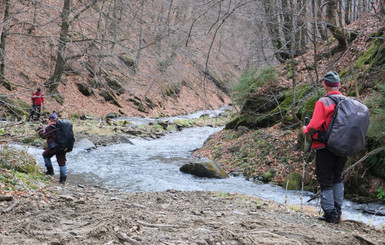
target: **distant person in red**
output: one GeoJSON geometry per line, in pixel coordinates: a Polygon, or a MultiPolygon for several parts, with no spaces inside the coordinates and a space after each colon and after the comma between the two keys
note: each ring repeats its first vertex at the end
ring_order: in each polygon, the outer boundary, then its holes
{"type": "Polygon", "coordinates": [[[35,120],[34,119],[34,115],[35,111],[37,115],[37,119],[38,121],[40,117],[42,104],[44,103],[44,98],[40,88],[37,88],[37,91],[33,93],[32,98],[31,96],[32,102],[32,108],[31,113],[29,119],[35,120]]]}

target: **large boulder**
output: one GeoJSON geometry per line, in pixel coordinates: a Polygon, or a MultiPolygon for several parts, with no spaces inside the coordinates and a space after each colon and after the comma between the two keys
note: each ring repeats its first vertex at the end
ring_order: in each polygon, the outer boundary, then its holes
{"type": "Polygon", "coordinates": [[[227,178],[229,177],[227,173],[215,162],[211,160],[207,159],[203,159],[205,160],[200,160],[196,162],[191,162],[182,166],[180,169],[180,171],[191,174],[201,177],[216,178],[227,178]]]}
{"type": "Polygon", "coordinates": [[[88,151],[93,150],[91,149],[96,149],[96,147],[94,143],[88,139],[83,139],[75,143],[74,148],[82,149],[88,151]]]}

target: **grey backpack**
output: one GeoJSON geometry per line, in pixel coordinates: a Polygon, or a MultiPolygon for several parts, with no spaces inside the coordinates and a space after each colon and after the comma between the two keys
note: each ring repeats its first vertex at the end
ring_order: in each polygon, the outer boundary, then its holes
{"type": "Polygon", "coordinates": [[[326,96],[335,102],[335,111],[327,130],[322,132],[318,132],[318,140],[325,144],[328,149],[335,154],[341,156],[354,156],[365,147],[365,140],[370,121],[369,111],[367,107],[355,98],[328,95],[326,96]]]}

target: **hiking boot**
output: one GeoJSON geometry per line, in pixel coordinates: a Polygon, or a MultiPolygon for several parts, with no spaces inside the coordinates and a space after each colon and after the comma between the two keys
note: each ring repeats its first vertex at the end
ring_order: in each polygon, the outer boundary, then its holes
{"type": "Polygon", "coordinates": [[[54,174],[54,170],[52,166],[51,167],[47,167],[47,171],[44,173],[47,175],[53,176],[54,174]]]}
{"type": "Polygon", "coordinates": [[[336,214],[325,214],[323,215],[319,217],[318,216],[318,220],[327,222],[328,223],[332,223],[336,224],[340,222],[340,216],[339,216],[336,214]]]}
{"type": "Polygon", "coordinates": [[[318,217],[317,219],[321,221],[326,221],[326,219],[325,214],[323,215],[318,217]]]}
{"type": "Polygon", "coordinates": [[[67,177],[65,176],[61,176],[59,182],[61,184],[65,184],[66,180],[67,177]]]}

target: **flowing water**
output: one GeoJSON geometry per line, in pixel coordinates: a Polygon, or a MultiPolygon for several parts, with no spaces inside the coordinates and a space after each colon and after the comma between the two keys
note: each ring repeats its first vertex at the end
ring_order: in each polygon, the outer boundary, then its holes
{"type": "MultiPolygon", "coordinates": [[[[208,137],[223,128],[195,127],[168,134],[162,138],[148,140],[140,138],[132,139],[132,144],[116,144],[98,148],[89,152],[75,148],[71,153],[67,154],[68,166],[68,182],[75,184],[94,185],[131,192],[148,191],[164,191],[171,189],[186,191],[200,190],[205,191],[213,191],[227,193],[241,193],[262,198],[266,200],[271,200],[283,204],[287,195],[288,204],[300,204],[301,191],[290,191],[286,194],[284,189],[275,185],[259,183],[248,181],[241,177],[231,177],[227,179],[213,179],[197,177],[179,171],[180,167],[191,160],[191,152],[195,149],[201,147],[208,137]]],[[[348,219],[353,219],[384,228],[385,224],[385,217],[366,214],[358,210],[361,205],[346,200],[343,207],[343,218],[348,219]]],[[[44,166],[41,154],[43,150],[29,146],[28,151],[35,157],[40,165],[44,166]]],[[[305,191],[303,200],[304,204],[318,206],[317,200],[306,203],[313,194],[305,191]]],[[[52,157],[55,173],[59,173],[56,159],[52,157]]]]}

